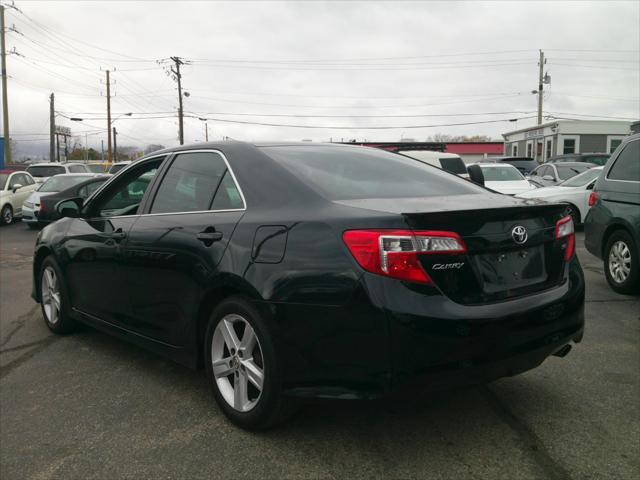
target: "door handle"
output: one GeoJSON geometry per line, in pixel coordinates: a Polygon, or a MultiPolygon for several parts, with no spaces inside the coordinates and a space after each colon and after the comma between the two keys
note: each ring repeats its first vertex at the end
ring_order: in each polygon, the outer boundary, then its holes
{"type": "Polygon", "coordinates": [[[207,227],[206,229],[198,233],[196,238],[205,244],[205,246],[209,246],[216,241],[220,241],[223,237],[223,233],[216,231],[214,227],[207,227]]]}
{"type": "Polygon", "coordinates": [[[108,236],[116,241],[119,241],[125,238],[126,234],[120,227],[113,232],[108,236]]]}

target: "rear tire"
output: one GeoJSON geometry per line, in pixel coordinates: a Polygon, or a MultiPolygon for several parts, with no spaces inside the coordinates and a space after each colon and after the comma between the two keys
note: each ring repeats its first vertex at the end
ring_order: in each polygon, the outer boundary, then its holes
{"type": "Polygon", "coordinates": [[[623,230],[617,230],[608,237],[603,257],[605,274],[607,280],[611,288],[618,293],[623,294],[631,294],[640,292],[640,263],[638,255],[638,249],[630,234],[623,230]]]}
{"type": "Polygon", "coordinates": [[[215,400],[227,418],[239,427],[249,430],[257,430],[269,428],[284,420],[291,412],[292,402],[282,396],[282,364],[276,350],[273,336],[265,320],[258,310],[244,297],[235,296],[224,300],[211,314],[205,337],[205,350],[206,372],[211,385],[215,400]]]}
{"type": "Polygon", "coordinates": [[[13,212],[11,205],[6,204],[2,209],[0,213],[0,225],[7,225],[12,223],[14,219],[13,212]]]}
{"type": "Polygon", "coordinates": [[[42,262],[38,279],[38,284],[40,303],[43,317],[48,328],[53,332],[57,334],[65,334],[70,333],[76,330],[79,325],[70,317],[70,308],[69,297],[61,270],[53,256],[49,255],[42,262]]]}

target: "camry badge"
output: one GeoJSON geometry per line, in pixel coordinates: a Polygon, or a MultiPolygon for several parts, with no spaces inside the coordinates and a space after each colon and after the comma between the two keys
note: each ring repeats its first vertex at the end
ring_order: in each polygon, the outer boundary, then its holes
{"type": "Polygon", "coordinates": [[[513,239],[516,244],[520,244],[521,245],[525,243],[527,241],[528,237],[527,231],[524,226],[518,225],[512,229],[511,234],[513,239]]]}

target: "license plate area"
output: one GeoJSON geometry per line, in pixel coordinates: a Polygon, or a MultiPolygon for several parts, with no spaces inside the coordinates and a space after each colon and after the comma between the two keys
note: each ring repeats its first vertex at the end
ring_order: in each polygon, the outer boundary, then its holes
{"type": "Polygon", "coordinates": [[[481,281],[484,293],[493,293],[525,287],[536,284],[545,282],[548,277],[545,263],[544,246],[540,245],[513,251],[482,254],[475,257],[475,261],[481,281]]]}

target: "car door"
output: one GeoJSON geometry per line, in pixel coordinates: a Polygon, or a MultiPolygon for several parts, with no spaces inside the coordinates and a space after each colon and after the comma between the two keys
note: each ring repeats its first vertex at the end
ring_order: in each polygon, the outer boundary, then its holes
{"type": "Polygon", "coordinates": [[[10,179],[9,184],[11,191],[18,185],[22,185],[13,192],[13,198],[12,202],[14,206],[14,214],[21,214],[23,203],[34,189],[33,183],[28,176],[22,173],[14,173],[10,179]]]}
{"type": "Polygon", "coordinates": [[[82,216],[71,220],[63,244],[64,252],[65,272],[71,297],[71,303],[75,309],[93,318],[114,324],[127,323],[130,316],[129,296],[126,290],[125,279],[126,258],[123,254],[128,232],[137,219],[147,192],[164,157],[160,157],[141,162],[115,182],[109,184],[86,204],[82,210],[82,216]]]}
{"type": "Polygon", "coordinates": [[[127,286],[132,306],[132,322],[128,327],[137,333],[172,346],[184,346],[192,332],[204,292],[217,279],[217,269],[233,232],[245,209],[244,199],[225,157],[219,151],[191,151],[177,154],[171,161],[151,198],[147,210],[136,222],[130,233],[126,254],[129,259],[127,286]]]}

